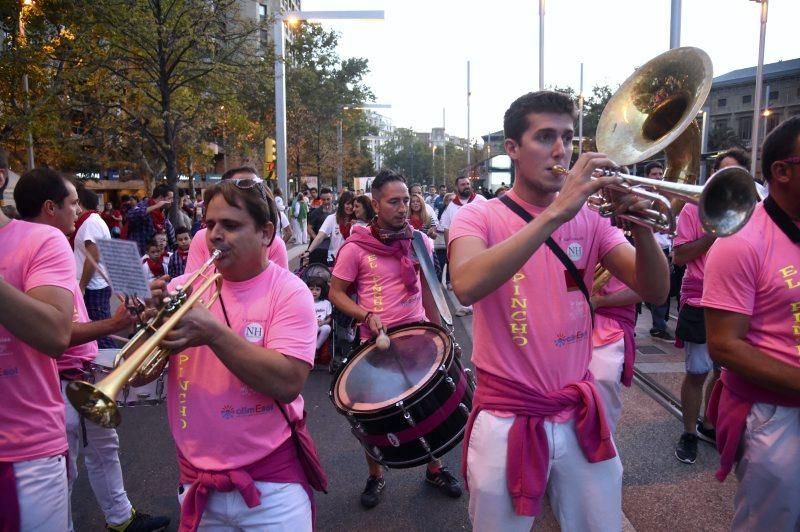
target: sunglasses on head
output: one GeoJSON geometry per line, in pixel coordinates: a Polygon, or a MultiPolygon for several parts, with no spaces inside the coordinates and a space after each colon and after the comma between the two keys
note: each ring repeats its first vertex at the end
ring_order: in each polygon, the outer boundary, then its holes
{"type": "Polygon", "coordinates": [[[257,177],[253,178],[227,179],[226,181],[231,183],[238,188],[243,190],[247,190],[255,188],[259,193],[263,200],[267,201],[267,196],[265,191],[263,187],[263,180],[257,177]]]}

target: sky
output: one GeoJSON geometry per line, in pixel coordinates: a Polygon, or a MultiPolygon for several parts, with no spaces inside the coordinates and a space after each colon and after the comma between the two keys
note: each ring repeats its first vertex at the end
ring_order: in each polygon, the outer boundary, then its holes
{"type": "MultiPolygon", "coordinates": [[[[302,0],[302,11],[335,10],[385,10],[384,21],[321,21],[324,27],[340,32],[339,51],[342,57],[367,57],[371,71],[366,80],[375,95],[375,102],[393,106],[378,112],[391,118],[395,127],[408,127],[420,132],[442,126],[444,109],[447,133],[467,137],[467,60],[471,69],[470,135],[473,139],[502,128],[502,115],[515,98],[539,87],[539,0],[302,0]]],[[[580,64],[584,62],[584,95],[596,84],[619,85],[641,64],[669,49],[671,0],[546,0],[544,43],[544,86],[571,86],[579,90],[580,64]]],[[[715,76],[757,64],[761,5],[750,0],[682,0],[681,46],[695,46],[707,51],[713,63],[715,76]]],[[[800,0],[770,0],[764,58],[764,63],[800,58],[800,0]]]]}

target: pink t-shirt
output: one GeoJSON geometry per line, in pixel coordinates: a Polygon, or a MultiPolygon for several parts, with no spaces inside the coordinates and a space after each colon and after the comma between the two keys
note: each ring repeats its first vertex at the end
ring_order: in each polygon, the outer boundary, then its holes
{"type": "MultiPolygon", "coordinates": [[[[91,341],[80,345],[73,346],[67,349],[62,356],[57,359],[57,367],[59,371],[74,369],[82,369],[85,362],[90,362],[94,360],[98,351],[98,345],[96,341],[91,341]]],[[[91,322],[77,280],[74,289],[74,295],[73,300],[74,306],[72,323],[87,323],[91,322]]]]}
{"type": "MultiPolygon", "coordinates": [[[[521,270],[499,288],[473,305],[473,363],[481,370],[503,378],[522,383],[542,392],[552,392],[579,381],[585,376],[591,356],[591,315],[584,295],[574,284],[565,267],[543,243],[521,270]]],[[[587,287],[592,284],[594,270],[601,258],[618,245],[627,244],[622,232],[585,206],[573,219],[559,227],[551,236],[568,255],[582,273],[587,287]]],[[[466,236],[477,237],[490,247],[498,244],[523,228],[526,223],[497,198],[487,202],[473,203],[462,208],[450,229],[450,242],[466,236]]],[[[523,201],[511,190],[509,196],[535,217],[544,210],[523,201]]]]}
{"type": "MultiPolygon", "coordinates": [[[[206,236],[207,229],[199,229],[192,239],[186,264],[185,273],[191,273],[197,270],[210,256],[210,254],[206,240],[206,236]]],[[[278,233],[275,237],[268,249],[267,256],[268,260],[275,263],[281,267],[288,270],[288,254],[286,246],[278,233]]]]}
{"type": "MultiPolygon", "coordinates": [[[[394,257],[373,254],[354,243],[348,243],[340,248],[333,272],[334,276],[354,285],[358,296],[358,304],[368,311],[378,315],[386,328],[417,321],[426,321],[425,310],[422,303],[421,283],[418,276],[416,284],[417,290],[412,293],[403,282],[400,261],[394,257]]],[[[370,338],[372,335],[368,326],[362,325],[360,329],[361,338],[370,338]]],[[[432,254],[432,241],[425,236],[424,241],[429,254],[432,254]]],[[[371,233],[369,228],[354,226],[351,231],[371,233]]]]}
{"type": "MultiPolygon", "coordinates": [[[[53,456],[65,452],[67,448],[64,407],[55,360],[38,351],[13,336],[4,326],[0,325],[0,462],[18,462],[53,456]]],[[[72,291],[76,289],[75,262],[67,238],[59,231],[51,226],[13,220],[0,230],[0,275],[6,283],[24,292],[43,286],[53,286],[72,291]]]]}
{"type": "MultiPolygon", "coordinates": [[[[290,436],[290,429],[273,399],[254,391],[226,368],[209,347],[202,346],[188,349],[171,357],[168,384],[168,417],[175,444],[194,467],[205,470],[218,470],[236,468],[250,464],[270,454],[290,436]]],[[[221,297],[233,330],[249,341],[313,365],[317,327],[312,296],[306,285],[296,276],[286,269],[270,264],[262,273],[249,280],[241,282],[224,281],[221,297]]],[[[291,419],[301,418],[304,402],[301,395],[285,408],[291,419]]],[[[220,322],[226,323],[221,304],[218,300],[210,310],[220,322]]],[[[170,282],[172,288],[186,279],[185,275],[170,282]]]]}
{"type": "Polygon", "coordinates": [[[760,202],[756,207],[752,217],[743,229],[731,236],[717,239],[710,249],[707,258],[702,306],[750,316],[749,329],[745,338],[747,342],[780,361],[800,368],[800,245],[792,243],[771,219],[760,202]]]}
{"type": "MultiPolygon", "coordinates": [[[[699,210],[696,205],[688,203],[682,209],[678,220],[676,237],[673,242],[673,248],[702,238],[706,234],[699,218],[699,210]]],[[[695,307],[701,307],[702,290],[693,290],[691,281],[698,281],[702,287],[706,257],[705,254],[687,263],[682,288],[682,300],[695,307]]]]}
{"type": "MultiPolygon", "coordinates": [[[[593,347],[601,347],[621,340],[624,336],[624,332],[617,321],[611,318],[596,314],[595,317],[595,323],[592,336],[592,343],[593,347]]],[[[606,285],[600,290],[599,294],[603,296],[619,292],[628,288],[627,286],[616,278],[612,276],[606,285]]]]}

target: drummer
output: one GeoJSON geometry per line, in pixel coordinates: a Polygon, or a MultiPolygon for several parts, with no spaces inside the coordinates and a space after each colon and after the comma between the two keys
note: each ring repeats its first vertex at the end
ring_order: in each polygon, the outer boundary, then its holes
{"type": "MultiPolygon", "coordinates": [[[[93,423],[82,423],[78,413],[65,396],[65,388],[72,380],[88,380],[84,370],[95,358],[98,352],[97,340],[130,328],[136,322],[122,305],[112,318],[91,322],[76,278],[75,280],[73,320],[69,347],[56,361],[65,408],[67,442],[69,451],[67,455],[68,491],[70,496],[78,473],[77,463],[79,455],[83,454],[90,484],[110,530],[119,531],[133,530],[142,531],[161,530],[169,524],[170,519],[163,516],[152,516],[135,510],[129,500],[124,486],[119,456],[119,439],[115,429],[101,427],[93,423]]],[[[47,170],[39,170],[23,174],[15,187],[14,197],[17,207],[29,222],[54,227],[66,235],[74,231],[78,208],[53,209],[52,204],[58,204],[65,192],[64,204],[80,199],[81,205],[87,191],[82,188],[78,190],[58,172],[47,170]]],[[[68,530],[74,530],[70,510],[68,530]]]]}
{"type": "MultiPolygon", "coordinates": [[[[410,195],[403,175],[383,169],[372,182],[372,204],[377,215],[367,227],[353,227],[350,236],[339,251],[333,272],[329,297],[335,308],[360,322],[360,334],[362,341],[368,341],[386,328],[426,320],[439,324],[441,319],[424,277],[419,275],[419,267],[410,246],[414,231],[408,222],[410,195]],[[349,298],[351,287],[358,294],[358,304],[349,298]]],[[[373,509],[379,502],[386,484],[382,466],[367,456],[369,477],[360,498],[362,506],[373,509]]],[[[457,480],[437,459],[428,464],[425,482],[439,488],[451,498],[459,498],[462,491],[457,480]]],[[[432,243],[425,237],[428,253],[432,255],[432,243]]]]}

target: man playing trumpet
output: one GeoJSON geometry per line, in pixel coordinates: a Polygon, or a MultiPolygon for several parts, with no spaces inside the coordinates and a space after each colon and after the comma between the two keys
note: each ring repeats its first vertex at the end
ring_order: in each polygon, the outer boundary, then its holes
{"type": "MultiPolygon", "coordinates": [[[[266,250],[274,238],[277,216],[276,206],[258,178],[227,179],[205,191],[207,248],[222,252],[215,265],[224,279],[218,300],[207,309],[200,304],[191,309],[165,337],[161,345],[175,353],[170,362],[168,386],[168,412],[170,427],[177,446],[180,471],[181,530],[223,526],[249,530],[286,529],[311,531],[313,502],[309,480],[303,469],[287,418],[293,422],[303,419],[303,398],[299,395],[314,361],[316,322],[311,295],[299,277],[267,260],[266,250]]],[[[170,287],[178,286],[187,276],[175,278],[170,287]]],[[[296,427],[299,434],[305,428],[302,423],[296,427]]],[[[207,302],[212,294],[202,295],[207,302]]]]}
{"type": "MultiPolygon", "coordinates": [[[[565,176],[555,168],[570,166],[576,112],[572,99],[560,93],[543,91],[520,96],[506,112],[504,121],[505,148],[513,162],[516,176],[512,189],[500,199],[464,206],[450,229],[449,256],[454,291],[461,303],[474,306],[473,362],[478,370],[478,382],[464,444],[464,470],[470,493],[469,515],[475,530],[529,530],[540,511],[541,499],[547,491],[562,530],[621,530],[621,468],[600,397],[587,367],[591,358],[592,318],[587,287],[598,262],[647,301],[663,303],[668,291],[668,264],[649,227],[631,226],[636,249],[626,241],[621,231],[586,207],[587,197],[619,179],[613,176],[590,179],[595,170],[617,165],[602,153],[584,153],[565,176]],[[555,246],[559,247],[563,258],[557,258],[555,246]]],[[[650,204],[627,195],[616,203],[616,214],[640,210],[650,204]]]]}

